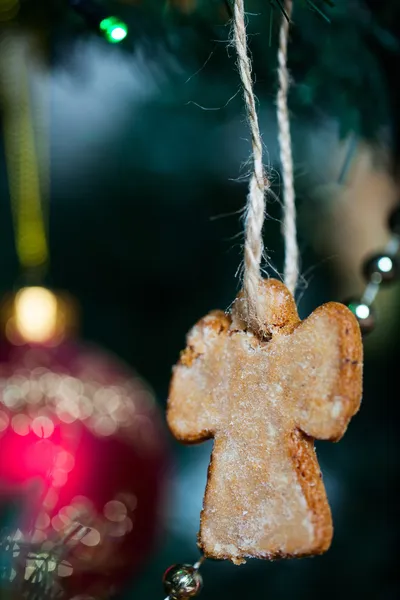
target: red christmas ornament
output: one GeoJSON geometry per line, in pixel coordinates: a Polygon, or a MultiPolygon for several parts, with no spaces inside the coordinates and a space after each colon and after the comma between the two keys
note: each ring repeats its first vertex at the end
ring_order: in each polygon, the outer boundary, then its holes
{"type": "Polygon", "coordinates": [[[105,598],[116,591],[127,578],[132,576],[152,549],[160,528],[167,460],[167,448],[162,425],[151,393],[144,383],[126,368],[105,354],[68,343],[63,343],[55,347],[3,345],[0,357],[0,503],[12,500],[17,508],[17,519],[0,533],[0,559],[3,569],[0,579],[0,586],[18,589],[18,597],[30,598],[29,589],[43,591],[34,598],[105,598]],[[10,559],[6,570],[3,562],[10,559]]]}

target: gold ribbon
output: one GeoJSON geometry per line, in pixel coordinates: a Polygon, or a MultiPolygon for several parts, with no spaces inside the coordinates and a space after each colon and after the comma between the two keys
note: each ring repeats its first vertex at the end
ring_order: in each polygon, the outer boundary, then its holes
{"type": "Polygon", "coordinates": [[[26,39],[19,39],[9,32],[3,35],[0,44],[0,99],[2,104],[4,129],[4,142],[15,235],[16,250],[21,267],[26,270],[47,267],[49,255],[39,174],[39,163],[32,118],[31,99],[27,61],[29,46],[26,39]]]}

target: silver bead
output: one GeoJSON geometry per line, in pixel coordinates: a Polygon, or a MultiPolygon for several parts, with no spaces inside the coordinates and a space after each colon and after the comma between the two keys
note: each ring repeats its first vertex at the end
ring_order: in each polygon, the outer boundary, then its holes
{"type": "Polygon", "coordinates": [[[383,253],[384,254],[378,254],[371,257],[365,262],[363,269],[364,275],[367,281],[377,284],[388,284],[396,280],[399,274],[399,266],[395,257],[389,256],[383,253]]]}
{"type": "Polygon", "coordinates": [[[165,592],[169,598],[175,600],[189,598],[196,596],[200,593],[203,583],[202,578],[198,570],[191,565],[183,564],[177,564],[168,568],[163,577],[163,581],[165,592]]]}
{"type": "Polygon", "coordinates": [[[361,333],[365,335],[371,332],[375,328],[376,320],[375,313],[372,308],[360,300],[352,298],[346,301],[345,303],[347,306],[355,316],[360,326],[361,333]]]}

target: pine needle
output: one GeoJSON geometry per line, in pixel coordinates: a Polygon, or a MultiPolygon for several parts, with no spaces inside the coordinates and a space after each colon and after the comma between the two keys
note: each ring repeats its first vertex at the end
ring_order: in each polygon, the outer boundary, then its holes
{"type": "MultiPolygon", "coordinates": [[[[281,12],[288,22],[289,22],[289,18],[284,6],[284,5],[281,0],[275,0],[281,12]]],[[[270,3],[273,5],[273,2],[270,3]]]]}
{"type": "MultiPolygon", "coordinates": [[[[288,22],[289,18],[285,9],[284,2],[283,0],[270,0],[269,2],[271,7],[270,24],[270,44],[271,46],[272,17],[273,9],[278,9],[288,22]]],[[[327,22],[330,23],[331,21],[327,15],[323,11],[313,0],[305,0],[305,1],[310,9],[327,22]]],[[[318,0],[331,8],[335,8],[335,4],[334,0],[318,0]]]]}
{"type": "MultiPolygon", "coordinates": [[[[330,23],[331,22],[328,16],[311,0],[306,0],[311,9],[315,11],[319,16],[323,18],[326,22],[330,23]]],[[[325,3],[331,6],[334,6],[334,2],[333,4],[331,0],[324,0],[325,3]]]]}

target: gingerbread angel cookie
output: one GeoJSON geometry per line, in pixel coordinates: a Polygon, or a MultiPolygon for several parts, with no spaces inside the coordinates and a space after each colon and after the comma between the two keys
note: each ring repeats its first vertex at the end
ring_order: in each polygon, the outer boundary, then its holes
{"type": "Polygon", "coordinates": [[[205,556],[240,563],[247,557],[272,558],[310,555],[324,552],[329,547],[332,536],[331,515],[314,448],[313,439],[337,441],[344,435],[350,419],[360,406],[362,375],[362,345],[358,323],[352,313],[342,304],[328,303],[315,310],[306,320],[300,322],[293,297],[282,283],[271,279],[263,282],[260,291],[265,299],[265,335],[261,337],[247,329],[241,315],[243,300],[239,294],[230,317],[219,311],[212,312],[197,323],[188,335],[187,346],[174,370],[168,403],[167,418],[170,429],[176,438],[185,443],[195,443],[215,438],[202,513],[199,544],[205,556]]]}

